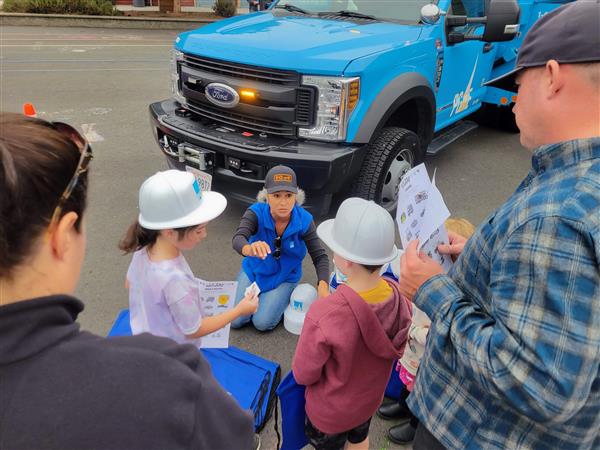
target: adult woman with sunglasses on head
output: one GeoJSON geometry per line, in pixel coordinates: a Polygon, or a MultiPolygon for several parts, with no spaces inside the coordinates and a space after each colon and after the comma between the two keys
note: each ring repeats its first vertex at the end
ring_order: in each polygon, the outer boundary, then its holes
{"type": "Polygon", "coordinates": [[[233,238],[233,248],[244,257],[238,279],[237,302],[241,301],[247,288],[255,281],[260,290],[258,310],[251,316],[240,317],[232,322],[232,327],[238,328],[250,322],[260,331],[271,330],[278,325],[289,302],[291,294],[302,276],[302,262],[307,252],[310,254],[317,273],[318,283],[318,293],[320,297],[328,295],[329,259],[317,235],[312,215],[301,206],[304,200],[304,192],[297,187],[296,173],[290,168],[282,165],[271,168],[265,178],[265,186],[257,195],[257,202],[247,209],[233,238]]]}
{"type": "Polygon", "coordinates": [[[78,283],[86,245],[85,213],[88,181],[87,168],[92,156],[91,148],[76,130],[66,124],[52,123],[15,114],[0,113],[0,381],[0,447],[14,449],[121,449],[254,448],[253,421],[217,384],[207,363],[194,347],[146,334],[108,339],[80,331],[76,319],[84,304],[72,296],[78,283]]]}

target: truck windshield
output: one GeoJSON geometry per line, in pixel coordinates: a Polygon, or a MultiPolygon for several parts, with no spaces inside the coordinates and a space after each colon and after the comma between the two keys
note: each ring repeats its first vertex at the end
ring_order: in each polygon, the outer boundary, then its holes
{"type": "Polygon", "coordinates": [[[342,16],[351,17],[371,16],[376,19],[383,20],[418,22],[420,21],[420,11],[422,6],[433,2],[430,0],[280,0],[275,7],[291,10],[295,7],[309,14],[338,13],[342,16]]]}

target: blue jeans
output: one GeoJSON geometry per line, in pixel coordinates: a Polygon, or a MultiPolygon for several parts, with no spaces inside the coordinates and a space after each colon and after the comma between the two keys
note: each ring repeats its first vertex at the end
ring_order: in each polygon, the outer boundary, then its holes
{"type": "MultiPolygon", "coordinates": [[[[292,292],[298,283],[282,283],[278,286],[270,291],[264,291],[260,293],[258,310],[252,315],[239,317],[230,324],[234,328],[239,328],[245,325],[251,321],[256,329],[260,331],[266,331],[271,330],[276,327],[281,320],[285,310],[289,303],[290,297],[292,292]]],[[[252,284],[242,268],[237,277],[238,285],[236,295],[236,306],[244,296],[245,289],[252,284]]]]}

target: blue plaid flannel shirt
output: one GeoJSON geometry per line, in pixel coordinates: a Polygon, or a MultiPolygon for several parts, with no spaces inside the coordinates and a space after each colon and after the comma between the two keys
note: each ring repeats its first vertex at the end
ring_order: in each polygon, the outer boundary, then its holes
{"type": "Polygon", "coordinates": [[[414,390],[408,402],[415,415],[438,440],[449,449],[600,449],[600,137],[566,142],[537,148],[532,159],[532,170],[505,204],[480,225],[448,275],[438,275],[427,281],[417,292],[414,301],[433,321],[414,390]]]}

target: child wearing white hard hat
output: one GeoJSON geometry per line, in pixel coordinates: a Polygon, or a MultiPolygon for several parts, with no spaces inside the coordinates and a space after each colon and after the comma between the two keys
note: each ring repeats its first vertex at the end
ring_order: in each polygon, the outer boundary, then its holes
{"type": "Polygon", "coordinates": [[[134,253],[127,273],[126,282],[129,292],[130,319],[133,334],[148,332],[160,336],[168,337],[180,343],[191,343],[199,347],[201,337],[222,328],[236,318],[253,313],[258,307],[258,297],[251,295],[247,296],[232,310],[210,317],[203,317],[199,299],[199,285],[181,251],[194,249],[207,235],[206,224],[220,215],[228,203],[222,194],[215,192],[202,192],[194,175],[190,173],[174,170],[155,173],[143,183],[139,192],[139,217],[130,227],[119,246],[125,253],[134,253]]]}
{"type": "Polygon", "coordinates": [[[411,319],[409,302],[401,295],[396,282],[382,278],[379,273],[381,266],[393,260],[399,252],[394,243],[395,237],[394,221],[387,211],[373,202],[351,197],[342,203],[334,219],[323,222],[317,229],[318,237],[334,252],[334,263],[347,279],[331,295],[317,300],[311,305],[306,316],[292,365],[294,377],[298,383],[306,386],[306,433],[311,443],[316,449],[341,448],[368,448],[368,435],[371,418],[381,403],[393,363],[403,352],[411,319]]]}

